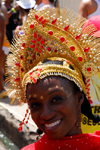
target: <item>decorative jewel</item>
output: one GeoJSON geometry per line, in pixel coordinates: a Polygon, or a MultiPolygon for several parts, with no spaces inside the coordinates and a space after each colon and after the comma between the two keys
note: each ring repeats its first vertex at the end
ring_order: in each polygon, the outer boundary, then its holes
{"type": "Polygon", "coordinates": [[[18,77],[14,80],[18,82],[20,79],[20,77],[18,77]]]}
{"type": "Polygon", "coordinates": [[[78,40],[80,38],[81,34],[78,35],[74,38],[78,40]]]}
{"type": "Polygon", "coordinates": [[[35,18],[38,19],[39,18],[37,14],[35,14],[35,18]]]}
{"type": "Polygon", "coordinates": [[[20,56],[21,60],[23,60],[23,55],[20,56]]]}
{"type": "Polygon", "coordinates": [[[45,40],[44,38],[41,42],[41,44],[44,44],[45,40]]]}
{"type": "Polygon", "coordinates": [[[88,67],[87,70],[88,71],[90,72],[91,71],[91,67],[88,67]]]}
{"type": "Polygon", "coordinates": [[[88,48],[84,48],[84,52],[88,52],[90,48],[91,47],[86,47],[88,48]]]}
{"type": "Polygon", "coordinates": [[[51,51],[51,47],[46,48],[49,50],[47,51],[51,51]]]}
{"type": "Polygon", "coordinates": [[[34,38],[37,38],[37,35],[35,31],[34,34],[34,38]]]}
{"type": "Polygon", "coordinates": [[[80,62],[84,59],[82,57],[78,57],[78,59],[80,62]]]}
{"type": "Polygon", "coordinates": [[[34,28],[34,24],[31,24],[30,27],[32,30],[34,28]]]}
{"type": "Polygon", "coordinates": [[[68,30],[69,26],[68,24],[64,29],[66,32],[68,30]]]}
{"type": "Polygon", "coordinates": [[[23,47],[25,48],[25,43],[23,43],[22,46],[23,47]]]}
{"type": "Polygon", "coordinates": [[[50,34],[51,37],[53,35],[53,31],[51,30],[47,32],[49,33],[47,34],[50,34]]]}
{"type": "Polygon", "coordinates": [[[36,43],[36,40],[31,40],[32,43],[36,43]]]}
{"type": "Polygon", "coordinates": [[[58,19],[54,19],[52,22],[52,24],[55,24],[57,20],[58,19]]]}
{"type": "Polygon", "coordinates": [[[37,80],[34,76],[33,81],[34,84],[35,82],[36,84],[37,80]]]}
{"type": "Polygon", "coordinates": [[[64,37],[60,37],[61,42],[64,42],[65,40],[65,38],[64,37]]]}
{"type": "Polygon", "coordinates": [[[39,19],[40,23],[43,19],[43,16],[42,15],[39,19]]]}
{"type": "Polygon", "coordinates": [[[20,67],[20,63],[15,63],[16,66],[20,67]]]}
{"type": "Polygon", "coordinates": [[[30,48],[34,48],[36,46],[34,45],[30,45],[30,48]]]}
{"type": "Polygon", "coordinates": [[[74,48],[76,47],[72,46],[69,48],[73,51],[76,49],[74,48]]]}
{"type": "Polygon", "coordinates": [[[45,24],[46,20],[45,18],[42,22],[42,24],[45,24]]]}

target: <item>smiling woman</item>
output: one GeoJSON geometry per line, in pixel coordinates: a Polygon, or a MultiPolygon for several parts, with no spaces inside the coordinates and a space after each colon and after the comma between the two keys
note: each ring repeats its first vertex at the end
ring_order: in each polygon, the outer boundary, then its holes
{"type": "Polygon", "coordinates": [[[44,134],[41,139],[34,143],[21,149],[23,150],[52,150],[50,149],[59,150],[57,149],[66,150],[100,150],[100,131],[98,131],[94,134],[83,134],[81,128],[81,113],[85,115],[95,123],[97,123],[100,121],[100,117],[92,114],[90,104],[92,101],[90,95],[90,78],[96,74],[100,72],[100,66],[99,68],[100,61],[99,57],[100,53],[100,39],[98,38],[92,37],[90,33],[94,33],[95,29],[93,25],[88,26],[88,29],[82,30],[83,25],[86,20],[83,18],[81,18],[76,14],[66,9],[57,13],[58,9],[51,9],[49,10],[43,10],[39,12],[36,10],[31,10],[27,20],[23,28],[24,34],[20,36],[20,40],[15,38],[16,45],[13,44],[10,49],[13,53],[8,56],[7,62],[8,66],[7,70],[8,74],[13,75],[9,84],[9,76],[7,80],[8,82],[8,91],[13,102],[28,103],[28,108],[26,111],[25,117],[19,127],[19,131],[22,131],[22,127],[24,123],[28,123],[28,120],[30,115],[38,127],[37,133],[40,134],[44,132],[44,134]]]}

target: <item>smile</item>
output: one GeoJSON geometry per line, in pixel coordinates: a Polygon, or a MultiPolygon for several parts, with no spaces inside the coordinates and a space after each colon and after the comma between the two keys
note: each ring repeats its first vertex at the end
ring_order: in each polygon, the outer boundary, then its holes
{"type": "Polygon", "coordinates": [[[56,121],[50,124],[45,124],[45,127],[48,128],[52,128],[58,126],[61,122],[61,120],[57,120],[59,121],[56,121]]]}

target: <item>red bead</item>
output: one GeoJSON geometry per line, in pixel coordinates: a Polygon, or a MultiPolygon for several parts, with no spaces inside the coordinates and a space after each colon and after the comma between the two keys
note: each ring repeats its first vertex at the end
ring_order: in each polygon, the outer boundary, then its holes
{"type": "Polygon", "coordinates": [[[90,79],[88,79],[87,82],[90,82],[90,79]]]}
{"type": "Polygon", "coordinates": [[[39,52],[41,53],[42,51],[40,48],[39,52]]]}
{"type": "Polygon", "coordinates": [[[36,70],[39,71],[41,72],[42,70],[42,68],[39,68],[39,69],[36,70]]]}
{"type": "Polygon", "coordinates": [[[37,73],[38,78],[40,75],[40,73],[37,73]]]}
{"type": "Polygon", "coordinates": [[[42,15],[39,19],[40,23],[42,21],[43,17],[42,15]]]}
{"type": "Polygon", "coordinates": [[[41,42],[41,44],[44,44],[45,40],[44,38],[41,42]]]}
{"type": "Polygon", "coordinates": [[[39,44],[37,44],[37,47],[39,47],[39,44]]]}
{"type": "Polygon", "coordinates": [[[29,75],[32,75],[33,72],[30,72],[29,75]]]}
{"type": "Polygon", "coordinates": [[[35,31],[34,34],[34,38],[37,38],[37,35],[35,31]]]}
{"type": "Polygon", "coordinates": [[[34,48],[36,46],[34,45],[30,45],[30,48],[34,48]]]}
{"type": "Polygon", "coordinates": [[[21,60],[23,60],[23,55],[20,56],[21,60]]]}
{"type": "Polygon", "coordinates": [[[91,93],[87,92],[88,95],[91,93]]]}
{"type": "Polygon", "coordinates": [[[51,51],[51,47],[46,48],[49,50],[47,51],[51,51]]]}
{"type": "Polygon", "coordinates": [[[58,19],[54,19],[52,22],[52,24],[55,24],[57,20],[58,19]]]}
{"type": "Polygon", "coordinates": [[[76,47],[72,46],[69,48],[73,51],[76,49],[74,48],[76,47]]]}
{"type": "Polygon", "coordinates": [[[91,67],[88,67],[87,70],[89,73],[91,71],[91,67]]]}
{"type": "Polygon", "coordinates": [[[38,41],[40,41],[42,37],[40,35],[38,38],[38,41]]]}
{"type": "Polygon", "coordinates": [[[41,46],[41,49],[43,49],[43,46],[41,46]]]}
{"type": "Polygon", "coordinates": [[[58,50],[54,50],[55,54],[57,51],[58,50]]]}
{"type": "Polygon", "coordinates": [[[86,86],[89,87],[91,85],[89,84],[86,86]]]}
{"type": "Polygon", "coordinates": [[[64,29],[66,32],[68,30],[69,26],[68,24],[64,29]]]}
{"type": "Polygon", "coordinates": [[[38,51],[38,48],[36,48],[36,51],[38,51]]]}
{"type": "Polygon", "coordinates": [[[84,47],[84,52],[89,52],[87,51],[91,48],[89,47],[85,48],[84,47]]]}
{"type": "Polygon", "coordinates": [[[35,55],[33,55],[32,58],[35,59],[35,55]]]}
{"type": "Polygon", "coordinates": [[[37,14],[35,14],[35,18],[38,19],[39,18],[37,14]]]}
{"type": "Polygon", "coordinates": [[[16,66],[20,67],[20,63],[15,63],[16,66]]]}
{"type": "Polygon", "coordinates": [[[65,38],[64,37],[60,37],[61,42],[64,42],[65,40],[65,38]]]}
{"type": "Polygon", "coordinates": [[[80,38],[81,34],[78,35],[74,38],[78,40],[80,38]]]}
{"type": "Polygon", "coordinates": [[[23,122],[18,125],[21,126],[24,124],[24,123],[23,122]]]}
{"type": "Polygon", "coordinates": [[[36,43],[36,40],[31,40],[32,43],[36,43]]]}
{"type": "Polygon", "coordinates": [[[80,62],[84,59],[82,57],[78,57],[78,59],[80,62]]]}
{"type": "Polygon", "coordinates": [[[14,80],[17,81],[21,80],[20,79],[20,77],[18,77],[14,80]]]}
{"type": "Polygon", "coordinates": [[[92,100],[88,100],[90,104],[93,104],[92,100]]]}
{"type": "Polygon", "coordinates": [[[34,24],[31,24],[30,27],[32,30],[34,28],[34,24]]]}
{"type": "Polygon", "coordinates": [[[34,76],[33,81],[34,84],[35,82],[36,84],[37,80],[34,76]]]}
{"type": "Polygon", "coordinates": [[[26,121],[26,124],[28,124],[28,121],[26,121]]]}
{"type": "Polygon", "coordinates": [[[28,113],[28,111],[30,110],[26,109],[26,113],[28,113]]]}
{"type": "Polygon", "coordinates": [[[21,71],[24,72],[24,70],[25,69],[21,68],[21,71]]]}
{"type": "Polygon", "coordinates": [[[42,24],[45,24],[46,20],[45,18],[42,22],[42,24]]]}
{"type": "Polygon", "coordinates": [[[18,129],[20,133],[22,131],[22,127],[20,127],[18,129]]]}
{"type": "Polygon", "coordinates": [[[25,49],[25,43],[24,43],[22,45],[25,49]]]}
{"type": "Polygon", "coordinates": [[[34,77],[31,75],[30,78],[31,79],[34,77]]]}
{"type": "Polygon", "coordinates": [[[53,31],[51,30],[47,32],[49,33],[47,34],[50,34],[51,37],[53,35],[53,31]]]}

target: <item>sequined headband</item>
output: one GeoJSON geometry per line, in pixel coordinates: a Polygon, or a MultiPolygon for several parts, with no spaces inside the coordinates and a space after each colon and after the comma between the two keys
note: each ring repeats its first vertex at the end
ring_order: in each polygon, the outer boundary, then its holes
{"type": "Polygon", "coordinates": [[[86,93],[88,100],[90,100],[89,90],[90,82],[90,77],[100,72],[100,39],[90,35],[96,30],[92,25],[88,26],[85,30],[82,30],[82,26],[83,26],[86,20],[78,15],[69,10],[66,8],[59,11],[57,9],[43,10],[39,12],[36,10],[31,10],[25,23],[22,28],[23,34],[20,32],[19,36],[14,38],[13,43],[10,48],[11,54],[10,53],[7,59],[7,74],[10,75],[5,82],[8,84],[8,94],[10,95],[12,102],[22,102],[26,103],[26,97],[25,88],[28,83],[36,83],[38,79],[46,78],[46,76],[57,75],[63,76],[76,83],[78,87],[86,93]],[[43,61],[43,60],[48,58],[57,60],[56,59],[60,58],[63,62],[67,62],[63,66],[57,65],[44,65],[40,66],[39,63],[43,61]],[[69,69],[67,64],[72,64],[74,70],[69,69]],[[82,74],[85,78],[85,85],[83,81],[82,74]]]}

